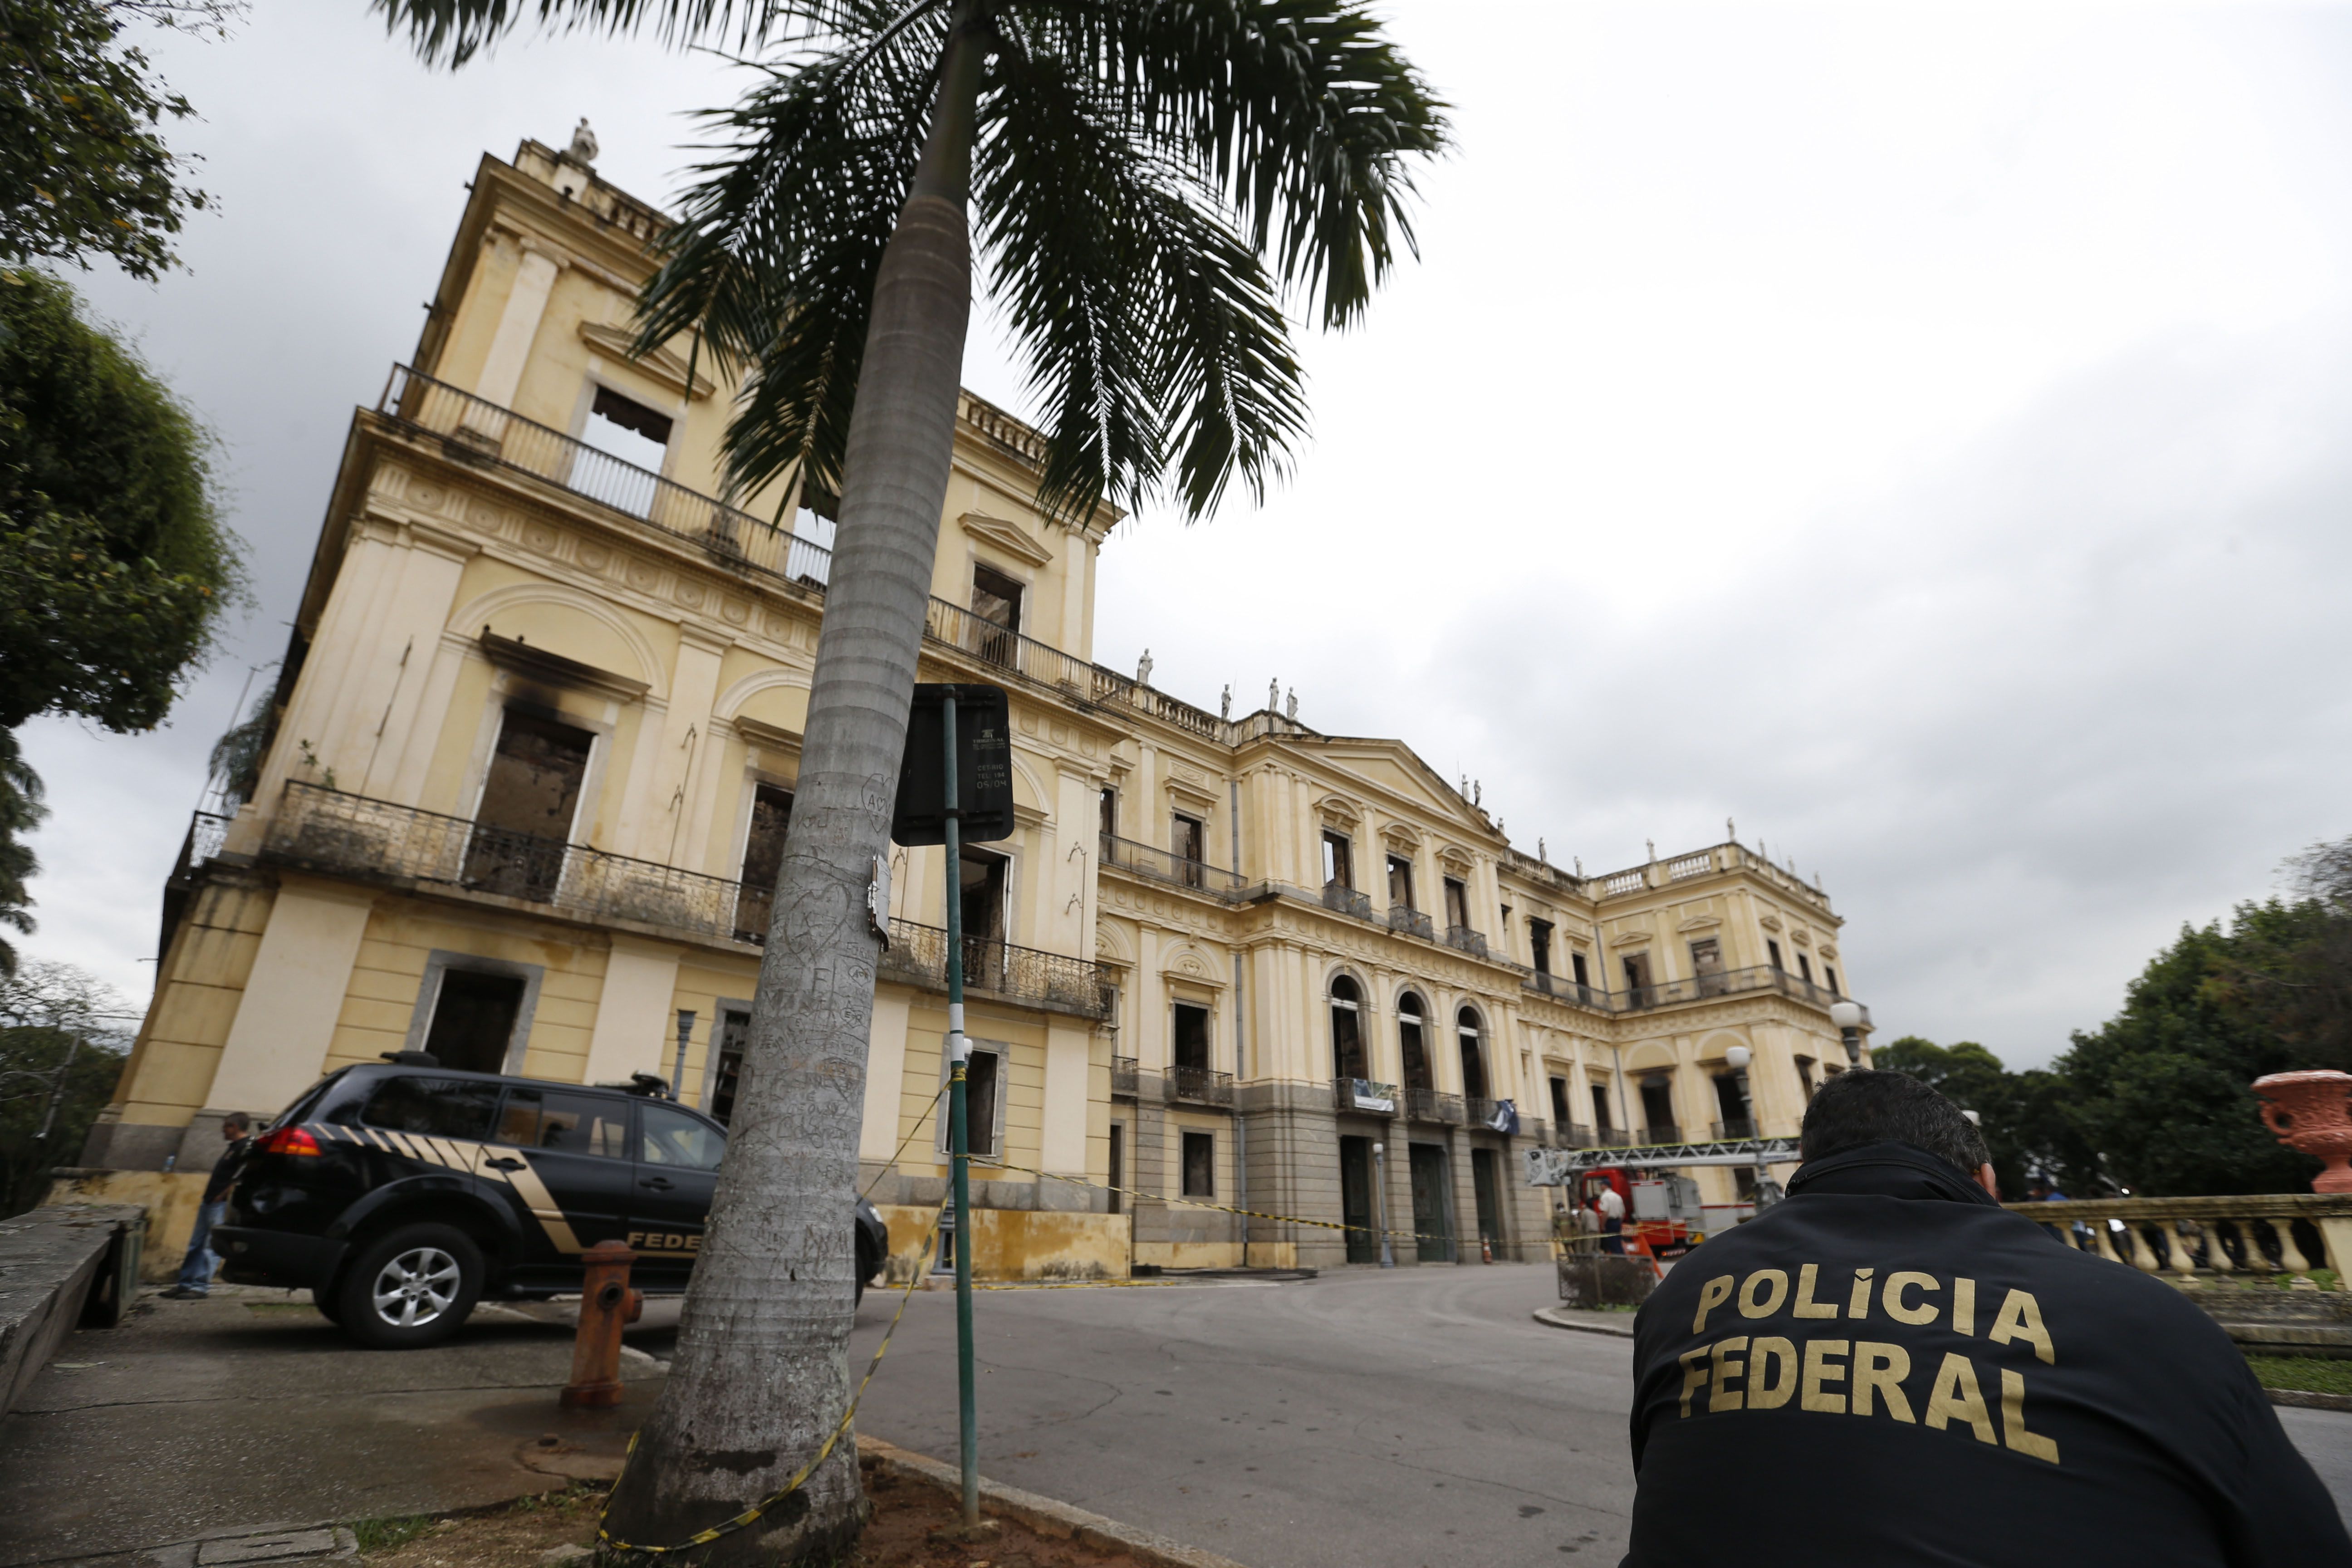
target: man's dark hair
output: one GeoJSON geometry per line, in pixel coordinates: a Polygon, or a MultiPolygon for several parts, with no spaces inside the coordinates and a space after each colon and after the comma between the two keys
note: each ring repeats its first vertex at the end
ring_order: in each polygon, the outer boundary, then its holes
{"type": "Polygon", "coordinates": [[[1990,1159],[1979,1131],[1950,1100],[1917,1079],[1895,1071],[1851,1070],[1832,1078],[1815,1093],[1804,1117],[1801,1139],[1801,1159],[1811,1162],[1876,1143],[1898,1142],[1943,1159],[1969,1176],[1990,1159]]]}
{"type": "Polygon", "coordinates": [[[230,1112],[223,1119],[222,1129],[225,1132],[231,1130],[240,1132],[249,1131],[251,1121],[243,1112],[230,1112]]]}

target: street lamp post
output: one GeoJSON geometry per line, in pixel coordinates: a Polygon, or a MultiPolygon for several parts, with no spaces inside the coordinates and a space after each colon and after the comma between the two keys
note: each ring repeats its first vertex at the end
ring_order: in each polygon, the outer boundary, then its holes
{"type": "Polygon", "coordinates": [[[1381,1234],[1381,1268],[1391,1268],[1395,1266],[1386,1208],[1384,1142],[1376,1141],[1371,1147],[1375,1161],[1375,1181],[1378,1219],[1381,1234]]]}
{"type": "Polygon", "coordinates": [[[1842,1000],[1832,1005],[1830,1010],[1831,1020],[1840,1029],[1842,1040],[1851,1066],[1859,1067],[1862,1045],[1861,1026],[1864,1016],[1862,1007],[1853,1002],[1842,1000]]]}

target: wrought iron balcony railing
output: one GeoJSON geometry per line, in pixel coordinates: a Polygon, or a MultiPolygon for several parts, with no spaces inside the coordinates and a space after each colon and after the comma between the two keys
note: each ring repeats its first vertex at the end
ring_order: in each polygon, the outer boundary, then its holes
{"type": "Polygon", "coordinates": [[[1750,1139],[1758,1136],[1757,1127],[1753,1119],[1729,1119],[1710,1124],[1710,1137],[1716,1141],[1750,1139]]]}
{"type": "MultiPolygon", "coordinates": [[[[991,992],[1014,1001],[1092,1018],[1107,1017],[1109,1005],[1094,962],[979,937],[964,937],[961,942],[964,982],[968,989],[991,992]]],[[[933,991],[945,991],[947,981],[947,934],[944,929],[893,918],[890,944],[877,966],[877,975],[933,991]]]]}
{"type": "Polygon", "coordinates": [[[1572,979],[1543,972],[1536,972],[1522,976],[1523,988],[1604,1013],[1612,1010],[1609,992],[1588,984],[1580,984],[1572,979]]]}
{"type": "Polygon", "coordinates": [[[1407,1088],[1404,1091],[1404,1113],[1408,1120],[1436,1124],[1458,1126],[1464,1122],[1465,1110],[1462,1096],[1423,1089],[1407,1088]]]}
{"type": "Polygon", "coordinates": [[[1595,1129],[1586,1125],[1570,1122],[1556,1122],[1552,1124],[1550,1141],[1553,1146],[1562,1148],[1583,1148],[1595,1146],[1595,1129]]]}
{"type": "Polygon", "coordinates": [[[1139,1092],[1139,1063],[1138,1058],[1130,1057],[1114,1057],[1111,1063],[1110,1091],[1114,1097],[1136,1098],[1139,1092]]]}
{"type": "Polygon", "coordinates": [[[1667,1123],[1653,1123],[1644,1131],[1641,1142],[1645,1144],[1675,1144],[1685,1142],[1683,1131],[1677,1125],[1667,1123]]]}
{"type": "Polygon", "coordinates": [[[1614,994],[1612,999],[1619,1010],[1632,1011],[1759,991],[1775,991],[1824,1010],[1842,997],[1829,988],[1770,965],[1759,965],[1738,969],[1718,971],[1631,989],[1614,994]]]}
{"type": "Polygon", "coordinates": [[[1369,894],[1334,880],[1325,883],[1322,891],[1323,907],[1368,921],[1373,921],[1375,917],[1369,894]]]}
{"type": "Polygon", "coordinates": [[[500,466],[543,479],[672,537],[708,550],[730,565],[821,591],[830,578],[830,552],[757,516],[744,512],[406,366],[394,366],[378,411],[438,440],[445,454],[457,463],[500,466]]]}
{"type": "Polygon", "coordinates": [[[1335,1110],[1342,1111],[1386,1116],[1393,1115],[1397,1109],[1399,1091],[1396,1085],[1361,1079],[1337,1078],[1332,1080],[1335,1110]]]}
{"type": "Polygon", "coordinates": [[[1390,930],[1434,941],[1433,924],[1431,916],[1424,912],[1402,905],[1392,905],[1386,911],[1386,921],[1390,930]]]}
{"type": "Polygon", "coordinates": [[[1170,1068],[1165,1077],[1168,1100],[1230,1106],[1234,1100],[1234,1078],[1232,1073],[1201,1068],[1179,1066],[1170,1068]]]}
{"type": "Polygon", "coordinates": [[[562,913],[591,921],[619,920],[706,938],[732,939],[740,886],[733,881],[400,805],[300,781],[289,781],[263,844],[263,857],[277,862],[368,879],[420,884],[545,904],[562,913]]]}
{"type": "Polygon", "coordinates": [[[1228,898],[1240,893],[1244,884],[1239,873],[1108,833],[1099,835],[1100,864],[1173,886],[1200,890],[1228,898]]]}
{"type": "Polygon", "coordinates": [[[1484,934],[1470,927],[1459,925],[1448,925],[1445,935],[1445,942],[1447,945],[1481,958],[1488,957],[1488,943],[1484,934]]]}
{"type": "MultiPolygon", "coordinates": [[[[263,842],[263,858],[278,863],[362,879],[520,900],[590,921],[625,921],[698,938],[763,942],[768,893],[730,880],[400,805],[291,780],[263,842]]],[[[1093,962],[981,938],[966,938],[963,953],[967,986],[1025,1004],[1097,1019],[1108,1016],[1107,996],[1093,962]]],[[[946,987],[946,932],[940,929],[894,918],[881,974],[934,991],[946,987]]]]}
{"type": "Polygon", "coordinates": [[[1489,1126],[1496,1115],[1501,1102],[1496,1098],[1482,1096],[1465,1096],[1463,1100],[1465,1119],[1468,1125],[1475,1127],[1489,1126]]]}

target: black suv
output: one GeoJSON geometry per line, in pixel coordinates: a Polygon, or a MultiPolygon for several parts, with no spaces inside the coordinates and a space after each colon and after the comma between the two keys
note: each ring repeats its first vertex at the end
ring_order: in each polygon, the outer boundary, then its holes
{"type": "MultiPolygon", "coordinates": [[[[660,1095],[656,1079],[641,1092],[441,1068],[410,1052],[393,1063],[348,1067],[314,1086],[257,1138],[239,1167],[225,1223],[212,1234],[227,1281],[310,1289],[320,1310],[361,1342],[394,1349],[428,1345],[454,1334],[480,1299],[540,1299],[582,1289],[583,1250],[603,1241],[623,1239],[636,1252],[631,1283],[651,1293],[683,1291],[698,1252],[727,1135],[721,1124],[660,1095]]],[[[853,1219],[859,1291],[887,1253],[887,1229],[872,1205],[859,1198],[853,1219]]]]}

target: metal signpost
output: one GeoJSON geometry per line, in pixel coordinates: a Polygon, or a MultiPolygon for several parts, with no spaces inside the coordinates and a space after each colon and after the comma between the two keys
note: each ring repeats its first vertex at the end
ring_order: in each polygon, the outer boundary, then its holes
{"type": "Polygon", "coordinates": [[[1001,688],[971,684],[918,684],[891,836],[901,845],[940,844],[944,849],[950,1079],[949,1102],[953,1229],[952,1251],[956,1282],[961,1510],[966,1530],[978,1527],[977,1422],[971,1284],[972,1229],[969,1193],[968,1042],[964,1026],[964,993],[960,866],[963,841],[988,842],[1009,837],[1013,829],[1006,695],[1001,688]],[[923,802],[926,795],[941,803],[936,817],[923,802]],[[969,721],[959,734],[959,706],[969,721]],[[937,772],[937,794],[927,787],[937,772]]]}

